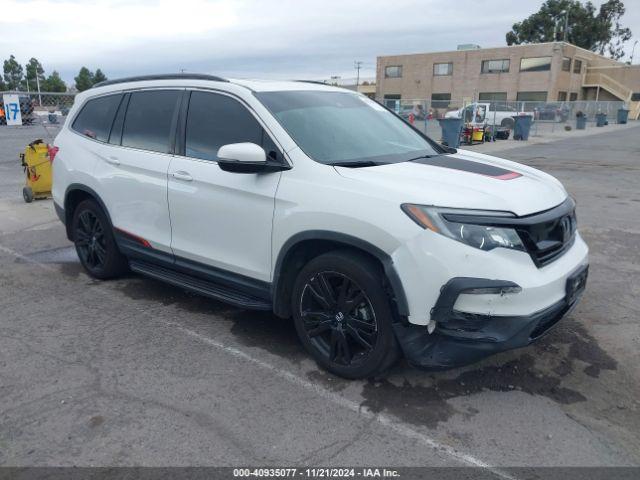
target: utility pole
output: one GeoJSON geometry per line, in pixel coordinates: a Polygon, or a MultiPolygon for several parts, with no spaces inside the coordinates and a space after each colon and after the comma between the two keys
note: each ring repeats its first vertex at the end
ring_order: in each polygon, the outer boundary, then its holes
{"type": "Polygon", "coordinates": [[[354,68],[355,68],[357,72],[356,87],[356,91],[358,90],[359,82],[360,70],[362,67],[363,62],[361,61],[354,61],[354,68]]]}
{"type": "Polygon", "coordinates": [[[630,60],[629,64],[632,65],[633,63],[634,56],[635,50],[636,45],[638,44],[638,40],[635,40],[634,44],[633,45],[630,60]]]}
{"type": "MultiPolygon", "coordinates": [[[[42,107],[42,104],[40,92],[40,86],[38,73],[36,68],[36,80],[38,95],[39,102],[39,106],[42,107]]],[[[28,82],[27,83],[28,85],[28,82]]]]}
{"type": "Polygon", "coordinates": [[[567,9],[565,12],[565,23],[564,27],[563,38],[564,42],[568,42],[568,18],[569,12],[567,9]]]}

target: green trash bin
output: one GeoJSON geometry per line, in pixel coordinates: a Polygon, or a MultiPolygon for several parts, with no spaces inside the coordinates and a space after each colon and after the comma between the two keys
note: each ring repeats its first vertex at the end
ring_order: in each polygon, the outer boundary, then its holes
{"type": "Polygon", "coordinates": [[[622,108],[617,111],[617,123],[620,124],[626,124],[628,120],[629,110],[622,108]]]}
{"type": "Polygon", "coordinates": [[[605,113],[597,113],[596,116],[596,126],[598,127],[602,127],[606,125],[607,123],[607,114],[605,113]]]}
{"type": "Polygon", "coordinates": [[[444,118],[438,119],[442,132],[442,143],[452,148],[458,148],[460,144],[460,136],[462,131],[463,125],[463,118],[444,118]]]}
{"type": "Polygon", "coordinates": [[[533,116],[529,115],[517,115],[512,117],[515,123],[514,126],[514,140],[521,140],[525,141],[528,140],[531,126],[533,118],[533,116]]]}
{"type": "Polygon", "coordinates": [[[581,130],[586,129],[586,125],[587,119],[586,115],[582,115],[578,116],[577,114],[576,119],[576,130],[581,130]]]}

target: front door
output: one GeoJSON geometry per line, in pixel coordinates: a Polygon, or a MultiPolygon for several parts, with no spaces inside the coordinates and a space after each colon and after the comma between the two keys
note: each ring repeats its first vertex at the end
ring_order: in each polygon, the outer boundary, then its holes
{"type": "Polygon", "coordinates": [[[273,160],[283,161],[282,154],[254,116],[244,104],[229,95],[194,90],[190,95],[184,130],[183,155],[173,157],[169,168],[168,185],[168,197],[172,231],[172,249],[178,262],[184,259],[265,282],[270,282],[271,266],[271,238],[275,196],[281,172],[250,174],[224,172],[217,164],[217,151],[224,144],[251,142],[262,146],[273,160]]]}

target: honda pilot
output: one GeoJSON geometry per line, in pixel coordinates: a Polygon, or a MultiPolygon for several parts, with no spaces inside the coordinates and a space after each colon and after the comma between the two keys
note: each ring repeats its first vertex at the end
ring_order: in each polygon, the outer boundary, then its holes
{"type": "Polygon", "coordinates": [[[354,91],[306,82],[230,80],[208,75],[158,75],[107,81],[77,95],[74,105],[53,146],[53,196],[57,213],[89,276],[108,280],[132,271],[242,308],[271,311],[278,317],[291,318],[303,346],[322,367],[345,378],[364,378],[382,373],[402,355],[413,365],[433,370],[465,365],[495,353],[527,345],[544,335],[575,306],[586,286],[589,250],[576,229],[575,202],[555,178],[538,170],[496,157],[441,146],[381,105],[354,91]]]}

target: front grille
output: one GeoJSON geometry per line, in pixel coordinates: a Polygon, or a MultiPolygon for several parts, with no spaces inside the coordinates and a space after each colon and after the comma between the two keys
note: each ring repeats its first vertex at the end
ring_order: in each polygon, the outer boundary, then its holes
{"type": "Polygon", "coordinates": [[[573,210],[568,213],[563,214],[553,218],[547,218],[543,221],[539,223],[533,223],[526,225],[520,225],[516,227],[518,233],[533,261],[539,267],[545,266],[554,261],[564,254],[573,244],[575,240],[576,226],[576,220],[575,211],[573,210]]]}

